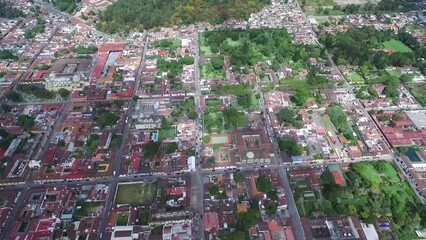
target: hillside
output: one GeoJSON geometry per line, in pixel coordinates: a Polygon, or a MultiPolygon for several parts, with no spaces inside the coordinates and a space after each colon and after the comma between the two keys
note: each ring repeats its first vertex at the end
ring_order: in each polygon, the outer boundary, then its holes
{"type": "Polygon", "coordinates": [[[220,23],[228,19],[245,19],[249,17],[251,13],[258,11],[264,6],[270,3],[270,0],[118,0],[116,3],[110,6],[101,14],[98,28],[103,31],[110,33],[124,31],[128,31],[135,28],[139,30],[152,28],[165,25],[184,24],[189,24],[201,21],[208,21],[212,23],[220,23]]]}

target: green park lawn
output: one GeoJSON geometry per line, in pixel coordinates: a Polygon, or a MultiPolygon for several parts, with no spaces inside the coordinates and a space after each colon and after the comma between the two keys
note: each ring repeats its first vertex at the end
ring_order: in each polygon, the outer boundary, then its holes
{"type": "Polygon", "coordinates": [[[233,47],[240,46],[242,43],[241,38],[235,41],[234,42],[231,38],[227,38],[226,41],[227,42],[229,46],[233,47]]]}
{"type": "Polygon", "coordinates": [[[384,49],[392,49],[399,52],[412,52],[412,50],[407,46],[398,40],[394,39],[392,39],[382,43],[382,45],[384,49]]]}
{"type": "Polygon", "coordinates": [[[356,84],[363,83],[364,83],[364,78],[362,76],[355,72],[352,72],[349,77],[350,83],[356,84]]]}
{"type": "Polygon", "coordinates": [[[332,0],[306,0],[305,6],[331,6],[335,5],[335,2],[332,0]]]}
{"type": "Polygon", "coordinates": [[[393,76],[395,76],[399,78],[401,75],[401,71],[396,69],[392,70],[386,70],[386,72],[393,76]]]}
{"type": "Polygon", "coordinates": [[[334,132],[335,130],[335,128],[328,115],[325,114],[320,116],[321,121],[324,126],[324,127],[327,132],[329,131],[334,132]]]}
{"type": "Polygon", "coordinates": [[[364,165],[359,165],[361,166],[359,172],[364,177],[370,181],[372,182],[381,183],[382,181],[380,174],[378,173],[372,165],[366,164],[362,164],[364,165]]]}
{"type": "Polygon", "coordinates": [[[239,127],[243,128],[247,126],[247,119],[245,115],[241,113],[241,114],[238,119],[238,127],[239,127]]]}
{"type": "Polygon", "coordinates": [[[206,55],[208,56],[215,55],[211,50],[210,46],[206,45],[206,39],[201,33],[200,36],[200,51],[201,55],[206,55]]]}
{"type": "Polygon", "coordinates": [[[122,184],[118,185],[117,193],[116,198],[116,204],[128,204],[132,206],[137,206],[151,202],[155,200],[157,194],[158,182],[151,182],[146,184],[142,183],[122,184]]]}
{"type": "Polygon", "coordinates": [[[124,214],[120,214],[117,216],[116,225],[119,226],[126,226],[128,223],[129,216],[124,214]]]}
{"type": "Polygon", "coordinates": [[[168,128],[163,128],[159,130],[159,135],[158,137],[160,141],[161,141],[168,138],[172,138],[176,137],[176,128],[177,127],[173,126],[168,128]]]}

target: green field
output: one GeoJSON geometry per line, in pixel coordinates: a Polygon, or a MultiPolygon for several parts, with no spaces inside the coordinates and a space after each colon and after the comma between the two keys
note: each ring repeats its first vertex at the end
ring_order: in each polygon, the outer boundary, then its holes
{"type": "Polygon", "coordinates": [[[324,114],[325,115],[320,116],[321,121],[324,126],[324,127],[327,132],[332,131],[330,132],[335,132],[335,128],[328,115],[324,114]]]}
{"type": "Polygon", "coordinates": [[[242,40],[240,39],[236,41],[234,41],[230,38],[227,38],[226,41],[227,42],[229,46],[233,47],[240,46],[242,44],[242,40]]]}
{"type": "Polygon", "coordinates": [[[176,127],[172,126],[174,127],[164,128],[166,129],[160,129],[159,132],[159,141],[161,141],[168,138],[172,138],[176,137],[176,127]]]}
{"type": "Polygon", "coordinates": [[[128,204],[132,206],[137,206],[149,203],[155,200],[157,194],[158,182],[151,182],[146,184],[142,183],[120,184],[118,187],[116,197],[116,204],[128,204]]]}
{"type": "Polygon", "coordinates": [[[119,226],[126,226],[128,223],[129,216],[124,214],[120,214],[117,216],[116,225],[119,226]]]}
{"type": "Polygon", "coordinates": [[[259,99],[255,98],[257,97],[253,95],[251,97],[251,107],[254,108],[258,108],[260,106],[259,99]]]}
{"type": "Polygon", "coordinates": [[[335,2],[332,0],[306,0],[305,6],[331,6],[335,5],[335,2]]]}
{"type": "Polygon", "coordinates": [[[353,72],[349,75],[349,79],[350,83],[355,84],[365,83],[364,82],[364,78],[362,76],[355,72],[353,72]]]}
{"type": "Polygon", "coordinates": [[[399,78],[401,75],[401,71],[394,69],[396,70],[386,70],[386,72],[393,76],[395,76],[399,78]]]}
{"type": "Polygon", "coordinates": [[[210,55],[215,55],[215,54],[211,52],[211,47],[206,45],[206,41],[205,37],[201,34],[199,35],[200,37],[200,54],[203,55],[212,56],[210,55]]]}
{"type": "Polygon", "coordinates": [[[247,127],[247,119],[245,115],[243,114],[241,114],[238,119],[238,127],[244,128],[247,127]]]}
{"type": "Polygon", "coordinates": [[[412,50],[404,44],[398,40],[394,39],[392,39],[382,43],[382,47],[385,49],[392,49],[399,52],[412,52],[412,50]]]}

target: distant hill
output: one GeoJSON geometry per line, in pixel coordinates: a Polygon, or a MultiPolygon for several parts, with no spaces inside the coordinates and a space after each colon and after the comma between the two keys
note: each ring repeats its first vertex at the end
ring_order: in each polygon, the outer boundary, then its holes
{"type": "Polygon", "coordinates": [[[103,31],[110,33],[125,31],[129,31],[135,28],[139,30],[148,29],[155,27],[167,25],[182,24],[189,24],[201,21],[208,21],[212,23],[220,23],[228,19],[247,19],[251,13],[256,12],[263,8],[265,5],[270,4],[270,0],[119,0],[110,6],[100,15],[100,19],[98,23],[98,28],[103,31]]]}
{"type": "Polygon", "coordinates": [[[5,0],[0,0],[0,17],[5,18],[12,18],[23,17],[24,15],[24,13],[20,10],[14,7],[9,3],[4,1],[5,0]]]}

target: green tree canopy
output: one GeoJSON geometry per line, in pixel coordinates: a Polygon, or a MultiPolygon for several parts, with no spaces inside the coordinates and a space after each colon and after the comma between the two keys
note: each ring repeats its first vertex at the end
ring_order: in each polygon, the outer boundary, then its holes
{"type": "Polygon", "coordinates": [[[278,143],[280,150],[285,152],[290,156],[296,156],[301,155],[304,151],[304,147],[293,140],[289,139],[283,139],[279,138],[278,141],[278,143]]]}
{"type": "Polygon", "coordinates": [[[33,117],[26,115],[20,115],[18,118],[18,126],[19,126],[27,130],[33,127],[35,123],[33,117]]]}
{"type": "Polygon", "coordinates": [[[270,180],[264,175],[261,175],[257,178],[256,183],[256,187],[258,191],[266,193],[272,190],[272,184],[270,180]]]}

